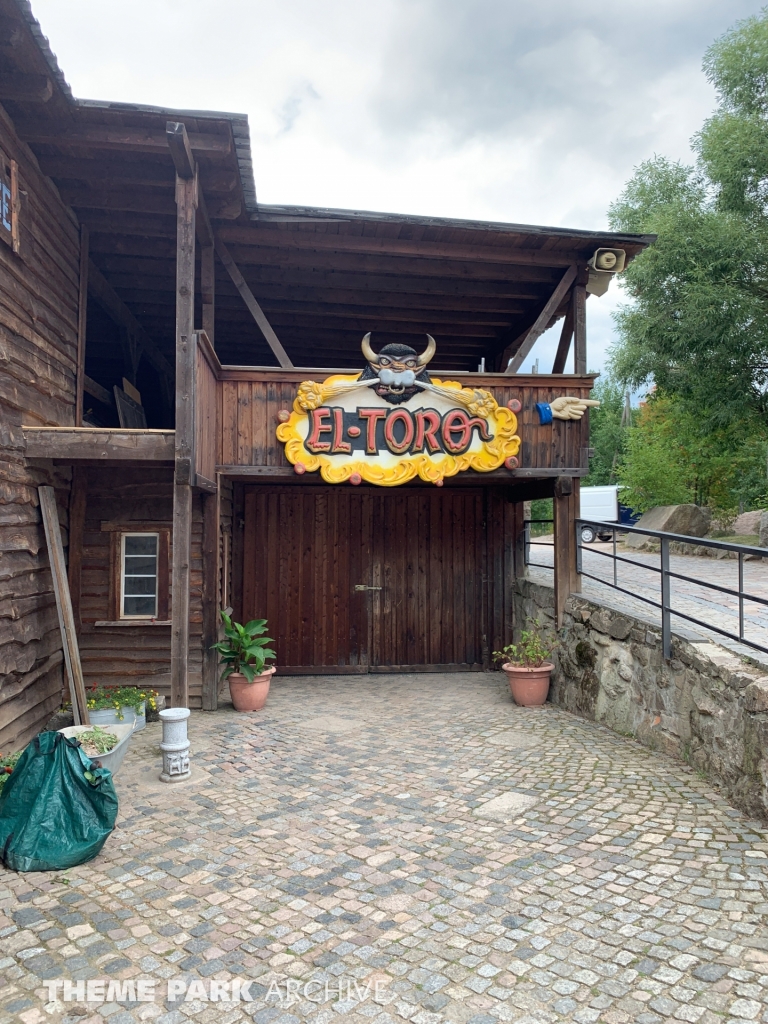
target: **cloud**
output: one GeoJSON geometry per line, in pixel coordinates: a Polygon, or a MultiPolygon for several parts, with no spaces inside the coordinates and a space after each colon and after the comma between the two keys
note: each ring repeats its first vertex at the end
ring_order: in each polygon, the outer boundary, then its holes
{"type": "MultiPolygon", "coordinates": [[[[257,193],[262,202],[307,204],[604,229],[607,208],[639,162],[659,152],[675,159],[691,159],[688,141],[714,106],[715,96],[700,70],[704,49],[737,20],[759,12],[762,0],[624,0],[610,4],[578,4],[568,0],[332,0],[122,0],[33,0],[33,8],[77,96],[248,113],[251,125],[257,193]]],[[[599,352],[612,334],[608,297],[589,303],[590,333],[599,352]]]]}

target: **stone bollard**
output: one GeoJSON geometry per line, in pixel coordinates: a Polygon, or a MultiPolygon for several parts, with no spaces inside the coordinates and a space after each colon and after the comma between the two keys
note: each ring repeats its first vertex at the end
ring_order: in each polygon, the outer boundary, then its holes
{"type": "Polygon", "coordinates": [[[191,711],[187,708],[170,708],[159,711],[159,716],[162,722],[163,736],[160,746],[163,756],[163,770],[159,777],[163,781],[169,783],[183,782],[189,779],[191,775],[189,763],[189,749],[190,745],[187,733],[187,721],[191,711]]]}

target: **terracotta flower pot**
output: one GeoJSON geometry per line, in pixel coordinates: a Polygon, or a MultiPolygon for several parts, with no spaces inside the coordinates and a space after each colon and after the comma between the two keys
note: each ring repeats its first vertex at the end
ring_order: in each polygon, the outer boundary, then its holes
{"type": "Polygon", "coordinates": [[[271,678],[277,668],[273,666],[263,671],[260,675],[255,676],[253,682],[249,683],[244,675],[237,673],[233,673],[228,677],[231,699],[236,710],[240,712],[247,712],[258,711],[265,705],[270,687],[271,678]]]}
{"type": "Polygon", "coordinates": [[[550,663],[544,663],[540,666],[532,668],[515,665],[511,663],[506,663],[501,666],[507,677],[512,698],[517,705],[525,707],[534,707],[543,705],[546,701],[550,683],[550,676],[554,666],[550,663]]]}

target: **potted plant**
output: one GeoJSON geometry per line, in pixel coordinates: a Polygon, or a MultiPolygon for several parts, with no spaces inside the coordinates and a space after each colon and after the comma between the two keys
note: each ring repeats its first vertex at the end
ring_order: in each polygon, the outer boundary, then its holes
{"type": "Polygon", "coordinates": [[[557,643],[555,639],[544,635],[537,619],[529,629],[521,631],[520,643],[506,645],[502,650],[493,653],[493,661],[502,662],[501,668],[506,673],[512,698],[517,705],[525,707],[541,706],[545,703],[548,695],[551,673],[554,667],[548,659],[557,643]]]}
{"type": "Polygon", "coordinates": [[[132,710],[134,714],[136,722],[134,731],[141,731],[146,725],[146,709],[153,711],[157,709],[158,692],[152,689],[132,686],[118,688],[117,695],[121,712],[124,718],[132,710]]]}
{"type": "Polygon", "coordinates": [[[146,726],[146,709],[156,710],[158,694],[155,690],[141,688],[134,686],[101,686],[87,691],[87,704],[91,721],[93,725],[135,724],[134,729],[138,732],[146,726]]]}
{"type": "Polygon", "coordinates": [[[253,620],[244,625],[235,622],[222,610],[221,615],[224,624],[225,639],[211,646],[221,654],[221,659],[225,664],[221,680],[228,679],[232,703],[237,711],[246,712],[260,710],[266,702],[272,675],[276,672],[274,666],[265,668],[266,661],[276,657],[275,652],[265,645],[273,641],[263,635],[267,628],[267,620],[253,620]]]}
{"type": "Polygon", "coordinates": [[[121,723],[105,728],[94,724],[67,727],[57,730],[66,737],[77,739],[87,757],[97,761],[100,766],[109,770],[114,775],[118,771],[129,745],[134,730],[133,723],[121,723]]]}

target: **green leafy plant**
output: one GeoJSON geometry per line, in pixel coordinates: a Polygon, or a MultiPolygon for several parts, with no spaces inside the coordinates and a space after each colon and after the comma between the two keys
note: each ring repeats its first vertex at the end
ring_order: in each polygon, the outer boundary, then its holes
{"type": "Polygon", "coordinates": [[[131,686],[117,688],[116,693],[116,697],[119,701],[121,706],[127,706],[132,708],[138,713],[144,704],[145,709],[156,710],[157,704],[158,692],[152,689],[131,686]]]}
{"type": "Polygon", "coordinates": [[[77,738],[87,754],[91,756],[108,753],[118,744],[118,738],[116,734],[97,725],[89,729],[78,734],[77,738]]]}
{"type": "Polygon", "coordinates": [[[249,683],[264,671],[266,661],[276,657],[275,651],[265,646],[273,640],[263,635],[267,629],[267,620],[252,620],[245,625],[234,623],[225,612],[220,612],[225,628],[225,639],[211,646],[221,655],[224,666],[222,680],[234,673],[242,674],[249,683]]]}
{"type": "Polygon", "coordinates": [[[3,755],[0,752],[0,792],[13,770],[21,755],[22,751],[18,751],[3,755]]]}
{"type": "Polygon", "coordinates": [[[493,653],[492,657],[495,662],[510,663],[517,666],[529,668],[538,668],[547,660],[558,643],[555,638],[543,632],[539,621],[535,620],[530,629],[522,631],[520,641],[516,644],[512,643],[493,653]]]}

